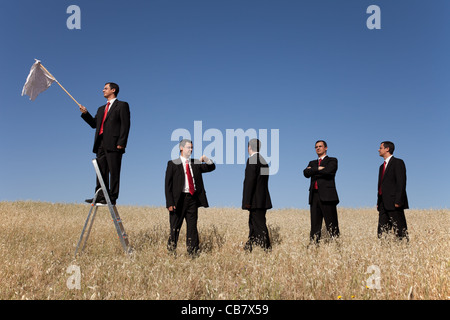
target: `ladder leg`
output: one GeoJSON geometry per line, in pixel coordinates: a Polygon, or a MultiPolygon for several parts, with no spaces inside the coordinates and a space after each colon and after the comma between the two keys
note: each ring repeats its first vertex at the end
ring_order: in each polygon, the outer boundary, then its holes
{"type": "Polygon", "coordinates": [[[82,248],[81,251],[83,250],[85,246],[94,220],[97,209],[95,205],[96,200],[99,192],[101,190],[97,190],[93,199],[93,201],[83,228],[75,251],[75,256],[76,256],[81,243],[82,243],[83,238],[87,227],[90,220],[90,225],[85,240],[84,238],[84,243],[82,248]],[[94,213],[91,220],[91,215],[94,208],[95,207],[94,213]]]}
{"type": "MultiPolygon", "coordinates": [[[[92,205],[91,207],[87,217],[83,228],[75,251],[75,257],[77,253],[84,236],[85,232],[90,220],[92,212],[94,207],[92,205]]],[[[92,226],[92,223],[91,224],[92,226]]]]}
{"type": "Polygon", "coordinates": [[[118,237],[125,252],[127,253],[129,252],[128,241],[128,237],[125,232],[122,222],[117,209],[116,206],[110,206],[109,208],[111,216],[112,219],[115,226],[118,237]]]}
{"type": "Polygon", "coordinates": [[[96,205],[95,208],[90,224],[90,225],[87,232],[82,249],[80,250],[83,251],[85,247],[89,237],[92,227],[97,211],[98,207],[96,205]]]}
{"type": "Polygon", "coordinates": [[[113,206],[114,213],[115,215],[115,219],[114,221],[119,238],[125,252],[129,252],[130,249],[129,246],[128,236],[125,231],[122,221],[120,217],[117,209],[116,206],[113,206]]]}

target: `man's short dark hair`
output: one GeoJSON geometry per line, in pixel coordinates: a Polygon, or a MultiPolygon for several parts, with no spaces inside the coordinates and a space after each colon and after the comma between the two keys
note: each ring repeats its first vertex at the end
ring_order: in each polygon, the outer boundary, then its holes
{"type": "Polygon", "coordinates": [[[394,153],[395,147],[394,143],[390,141],[382,141],[384,142],[380,142],[383,144],[384,148],[389,148],[389,153],[392,155],[394,153]]]}
{"type": "Polygon", "coordinates": [[[260,140],[255,138],[256,139],[251,139],[248,144],[254,152],[259,152],[261,145],[261,144],[260,140]]]}
{"type": "Polygon", "coordinates": [[[327,148],[327,144],[326,141],[322,140],[317,140],[319,141],[316,141],[315,145],[317,145],[317,143],[321,142],[325,145],[323,146],[327,148]]]}
{"type": "Polygon", "coordinates": [[[116,98],[118,96],[119,90],[119,85],[115,83],[111,82],[107,82],[105,85],[109,84],[109,85],[111,89],[115,89],[115,92],[114,93],[116,98]]]}

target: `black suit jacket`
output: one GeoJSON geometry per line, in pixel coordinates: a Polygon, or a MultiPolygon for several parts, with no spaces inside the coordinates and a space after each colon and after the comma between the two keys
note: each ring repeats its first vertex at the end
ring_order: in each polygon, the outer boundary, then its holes
{"type": "MultiPolygon", "coordinates": [[[[183,164],[180,158],[168,161],[165,177],[165,187],[166,207],[177,206],[183,191],[185,184],[185,177],[183,164]]],[[[214,163],[210,164],[202,163],[196,159],[190,159],[190,163],[193,173],[193,177],[196,189],[195,194],[197,197],[197,207],[209,207],[208,203],[202,177],[202,173],[214,171],[216,167],[214,163]]]]}
{"type": "Polygon", "coordinates": [[[312,204],[312,195],[314,188],[315,183],[317,180],[319,199],[322,201],[339,203],[339,200],[336,188],[335,181],[335,177],[338,167],[338,162],[337,158],[326,156],[322,161],[320,166],[324,167],[324,169],[318,171],[318,160],[314,160],[309,162],[308,166],[304,169],[303,173],[306,178],[311,178],[309,192],[309,204],[312,204]]]}
{"type": "Polygon", "coordinates": [[[402,209],[407,209],[409,208],[407,196],[406,191],[406,168],[405,164],[403,160],[398,158],[392,157],[389,161],[384,174],[383,180],[381,182],[381,177],[383,168],[383,164],[379,167],[378,190],[379,190],[381,184],[382,195],[378,197],[377,206],[383,199],[383,203],[386,210],[392,211],[396,209],[394,204],[398,204],[402,209]]]}
{"type": "MultiPolygon", "coordinates": [[[[130,128],[130,111],[128,103],[116,99],[109,109],[104,123],[103,134],[103,141],[105,148],[109,151],[118,151],[117,147],[118,145],[125,147],[121,151],[124,152],[126,147],[130,128]]],[[[106,104],[98,108],[95,118],[88,111],[85,115],[82,112],[81,116],[92,128],[96,129],[93,149],[93,153],[97,153],[100,144],[99,133],[106,105],[106,104]]]]}
{"type": "Polygon", "coordinates": [[[245,178],[243,184],[243,192],[242,209],[271,209],[272,205],[268,187],[269,171],[269,167],[266,161],[259,153],[254,153],[247,161],[245,172],[245,178]]]}

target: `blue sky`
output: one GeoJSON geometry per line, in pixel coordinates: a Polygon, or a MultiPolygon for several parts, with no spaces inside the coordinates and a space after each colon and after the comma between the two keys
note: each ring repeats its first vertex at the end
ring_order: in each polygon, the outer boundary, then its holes
{"type": "MultiPolygon", "coordinates": [[[[448,147],[450,27],[448,23],[449,1],[322,0],[310,1],[291,0],[139,1],[18,1],[0,2],[1,76],[0,81],[1,95],[0,140],[2,144],[0,163],[0,201],[26,200],[77,203],[93,196],[95,173],[91,162],[94,131],[81,119],[78,107],[55,83],[34,101],[20,95],[31,65],[36,57],[76,99],[93,113],[105,102],[101,91],[105,82],[112,81],[120,85],[119,99],[130,103],[132,123],[127,150],[123,160],[119,204],[164,206],[164,172],[176,142],[170,140],[174,130],[184,128],[194,134],[194,121],[201,121],[203,132],[213,128],[225,135],[226,129],[254,129],[279,130],[279,170],[268,180],[274,208],[307,208],[309,181],[301,174],[309,161],[315,158],[314,144],[319,138],[328,141],[328,154],[339,159],[336,181],[342,207],[375,207],[378,169],[382,161],[377,152],[381,140],[392,140],[396,145],[395,155],[406,162],[408,177],[407,191],[411,208],[449,208],[450,174],[445,168],[450,154],[448,147]],[[373,3],[381,8],[381,30],[368,30],[366,8],[373,3]],[[81,10],[81,30],[69,30],[66,25],[68,5],[77,4],[81,10]]],[[[237,163],[236,154],[234,163],[219,164],[214,172],[204,175],[208,199],[211,207],[240,206],[245,165],[237,163]]],[[[203,149],[212,142],[202,141],[203,149]]]]}

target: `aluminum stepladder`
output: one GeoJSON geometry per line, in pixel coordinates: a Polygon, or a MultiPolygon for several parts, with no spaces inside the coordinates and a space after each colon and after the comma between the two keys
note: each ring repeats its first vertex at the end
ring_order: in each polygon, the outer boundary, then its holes
{"type": "Polygon", "coordinates": [[[111,217],[113,221],[121,244],[125,253],[130,253],[131,249],[129,245],[128,237],[123,226],[122,221],[117,210],[116,205],[112,204],[106,187],[100,172],[96,159],[93,159],[92,162],[96,172],[96,174],[101,186],[96,192],[81,234],[75,251],[75,257],[77,254],[79,249],[82,242],[83,242],[81,249],[82,252],[86,245],[99,206],[100,207],[108,207],[111,217]],[[107,204],[96,203],[96,200],[100,191],[103,191],[103,194],[106,200],[107,204]]]}

